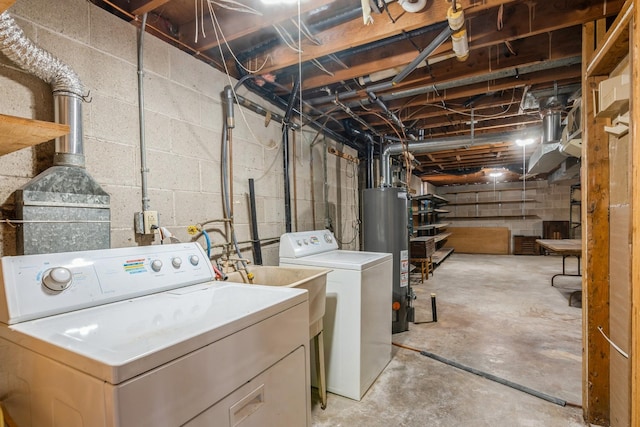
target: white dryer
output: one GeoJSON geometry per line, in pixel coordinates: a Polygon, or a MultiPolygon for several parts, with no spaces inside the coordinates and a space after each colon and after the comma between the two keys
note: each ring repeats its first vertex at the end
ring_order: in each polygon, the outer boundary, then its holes
{"type": "Polygon", "coordinates": [[[392,329],[392,255],[384,253],[340,250],[333,234],[328,230],[318,230],[283,234],[280,243],[280,266],[303,266],[328,268],[332,270],[327,276],[326,293],[326,307],[324,319],[324,342],[327,391],[353,399],[360,400],[391,359],[392,347],[391,341],[392,329]]]}
{"type": "Polygon", "coordinates": [[[3,257],[0,263],[0,394],[4,408],[19,426],[111,427],[250,426],[310,426],[310,395],[308,351],[308,303],[306,290],[213,282],[213,271],[201,247],[195,243],[65,253],[3,257]]]}

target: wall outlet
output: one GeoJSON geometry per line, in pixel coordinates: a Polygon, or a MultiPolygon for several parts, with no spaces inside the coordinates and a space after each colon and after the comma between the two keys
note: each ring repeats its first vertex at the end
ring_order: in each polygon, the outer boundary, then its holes
{"type": "Polygon", "coordinates": [[[157,211],[143,211],[144,234],[154,234],[159,226],[158,213],[157,211]]]}

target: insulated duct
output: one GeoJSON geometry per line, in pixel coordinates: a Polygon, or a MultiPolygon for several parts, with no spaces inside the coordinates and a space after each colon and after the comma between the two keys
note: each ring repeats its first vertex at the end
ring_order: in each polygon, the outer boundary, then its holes
{"type": "MultiPolygon", "coordinates": [[[[524,131],[509,132],[489,134],[483,134],[474,136],[472,145],[469,135],[455,137],[439,138],[413,142],[408,145],[408,151],[414,154],[427,153],[445,150],[462,148],[479,143],[486,143],[504,140],[512,140],[525,138],[524,134],[535,133],[539,133],[539,130],[528,129],[524,131]]],[[[390,157],[393,155],[400,155],[404,150],[404,144],[400,143],[396,143],[387,146],[383,151],[381,156],[382,180],[381,187],[388,187],[392,186],[390,157]]]]}
{"type": "Polygon", "coordinates": [[[55,122],[70,126],[70,134],[56,139],[53,166],[40,174],[15,192],[18,254],[37,254],[110,248],[110,197],[85,170],[82,135],[82,112],[83,88],[77,73],[53,55],[33,43],[6,11],[0,14],[0,51],[22,69],[50,84],[53,90],[55,122]]]}
{"type": "Polygon", "coordinates": [[[38,77],[52,86],[54,98],[55,119],[57,123],[70,125],[70,134],[56,139],[54,165],[64,165],[84,167],[84,159],[82,141],[82,107],[83,87],[78,76],[73,69],[45,50],[37,46],[28,38],[6,10],[0,16],[0,51],[22,69],[38,77]]]}

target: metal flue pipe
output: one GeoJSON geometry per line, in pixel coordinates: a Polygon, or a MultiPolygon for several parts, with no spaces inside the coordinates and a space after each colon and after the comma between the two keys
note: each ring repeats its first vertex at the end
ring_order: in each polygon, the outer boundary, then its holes
{"type": "MultiPolygon", "coordinates": [[[[489,134],[475,135],[472,145],[469,135],[452,137],[440,138],[411,142],[408,146],[408,151],[414,154],[429,153],[443,150],[463,148],[480,143],[487,143],[502,140],[514,140],[517,138],[524,138],[523,134],[535,133],[535,131],[531,129],[517,131],[489,134]]],[[[383,151],[381,157],[382,179],[381,186],[386,187],[392,186],[391,177],[391,169],[390,160],[391,156],[401,154],[405,148],[405,144],[399,143],[395,143],[387,146],[383,151]]]]}

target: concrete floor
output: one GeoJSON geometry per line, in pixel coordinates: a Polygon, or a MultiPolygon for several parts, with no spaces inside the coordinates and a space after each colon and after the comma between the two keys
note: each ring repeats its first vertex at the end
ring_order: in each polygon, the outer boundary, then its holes
{"type": "MultiPolygon", "coordinates": [[[[453,254],[440,266],[429,280],[419,284],[419,274],[412,274],[412,284],[418,298],[415,302],[417,322],[431,320],[430,292],[437,295],[438,323],[410,324],[410,331],[392,335],[393,342],[412,348],[429,352],[575,404],[581,404],[581,312],[579,298],[572,308],[568,304],[568,289],[580,288],[580,277],[558,277],[555,288],[550,286],[550,277],[562,270],[562,258],[554,256],[498,256],[453,254]]],[[[393,346],[392,360],[360,402],[329,393],[327,410],[322,410],[314,393],[312,418],[314,427],[463,426],[584,426],[581,409],[571,406],[562,407],[498,383],[477,376],[424,356],[414,350],[393,346]]],[[[576,271],[575,260],[567,260],[567,270],[576,271]]]]}

